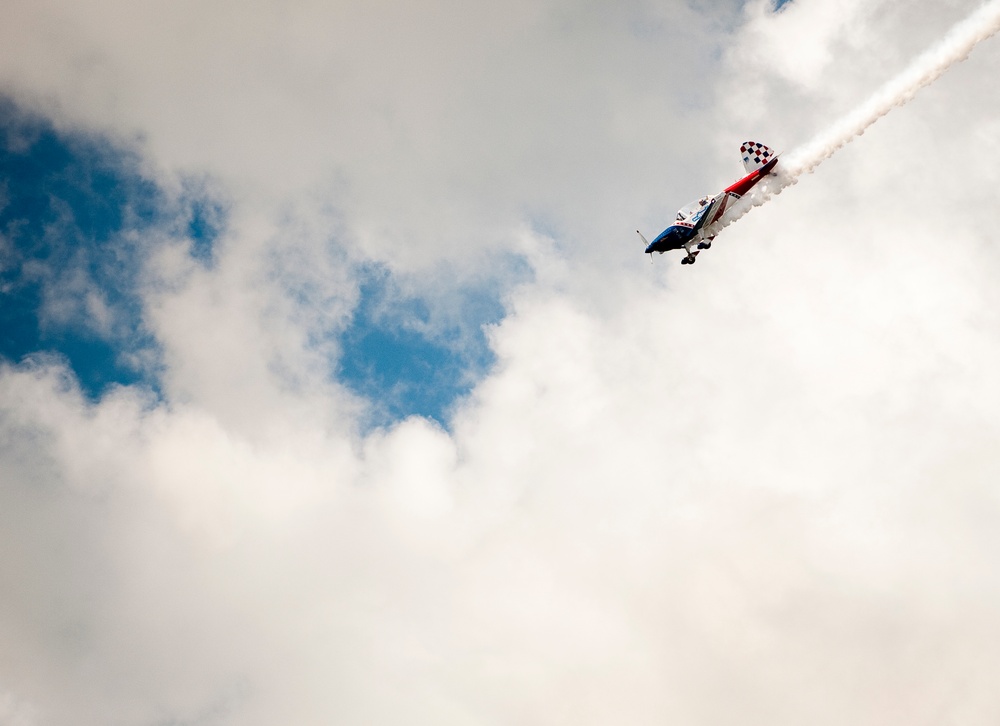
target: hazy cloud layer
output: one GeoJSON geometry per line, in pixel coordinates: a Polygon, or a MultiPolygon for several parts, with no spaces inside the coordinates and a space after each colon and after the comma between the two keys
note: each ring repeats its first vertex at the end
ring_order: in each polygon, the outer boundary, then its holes
{"type": "Polygon", "coordinates": [[[690,269],[660,256],[651,268],[630,232],[665,227],[677,206],[736,178],[738,143],[750,137],[789,150],[847,112],[978,6],[974,2],[790,2],[777,14],[765,2],[676,4],[375,5],[34,2],[0,9],[2,89],[63,125],[130,138],[161,185],[182,197],[181,179],[200,174],[230,206],[207,265],[177,229],[151,230],[138,286],[143,320],[162,356],[162,398],[125,386],[87,403],[70,372],[42,360],[0,369],[0,721],[13,724],[525,723],[776,724],[992,723],[997,719],[1000,475],[1000,301],[994,193],[1000,172],[999,43],[988,41],[904,108],[891,113],[801,182],[736,224],[690,269]],[[456,410],[449,433],[419,417],[361,435],[365,404],[329,375],[358,298],[357,262],[386,263],[409,295],[439,306],[468,280],[504,285],[505,317],[487,332],[497,363],[456,410]],[[531,267],[497,280],[488,272],[512,253],[531,267]]]}

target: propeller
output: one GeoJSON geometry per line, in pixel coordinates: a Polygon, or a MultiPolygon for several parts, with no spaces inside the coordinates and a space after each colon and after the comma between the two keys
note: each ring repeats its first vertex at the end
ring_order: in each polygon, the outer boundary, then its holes
{"type": "MultiPolygon", "coordinates": [[[[639,230],[636,230],[642,241],[644,245],[644,249],[649,247],[649,243],[639,230]]],[[[653,263],[652,252],[649,252],[650,262],[653,263]]]]}

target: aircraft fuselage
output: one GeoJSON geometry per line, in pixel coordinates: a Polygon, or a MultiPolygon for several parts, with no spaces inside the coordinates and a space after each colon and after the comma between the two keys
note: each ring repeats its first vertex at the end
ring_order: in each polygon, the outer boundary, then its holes
{"type": "Polygon", "coordinates": [[[750,172],[714,197],[705,197],[690,204],[678,211],[675,223],[664,230],[646,247],[645,253],[662,252],[684,248],[688,254],[687,261],[692,263],[697,251],[692,252],[692,247],[697,244],[701,248],[708,248],[715,235],[716,223],[721,221],[731,204],[747,193],[774,168],[778,160],[776,155],[764,146],[756,143],[755,147],[766,152],[753,160],[748,156],[755,152],[748,141],[740,150],[745,153],[744,162],[750,172]]]}

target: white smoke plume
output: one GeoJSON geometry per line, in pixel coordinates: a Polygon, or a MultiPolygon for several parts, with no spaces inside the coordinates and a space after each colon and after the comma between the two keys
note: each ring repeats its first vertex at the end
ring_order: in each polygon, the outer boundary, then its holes
{"type": "Polygon", "coordinates": [[[736,205],[715,232],[717,233],[739,219],[751,209],[764,203],[787,187],[795,184],[801,175],[810,173],[824,161],[864,132],[873,124],[896,107],[904,106],[923,88],[934,82],[953,65],[966,59],[977,44],[1000,31],[1000,0],[990,0],[964,20],[955,25],[941,41],[916,58],[908,67],[877,90],[872,96],[815,137],[783,157],[775,172],[756,187],[753,193],[736,205]]]}

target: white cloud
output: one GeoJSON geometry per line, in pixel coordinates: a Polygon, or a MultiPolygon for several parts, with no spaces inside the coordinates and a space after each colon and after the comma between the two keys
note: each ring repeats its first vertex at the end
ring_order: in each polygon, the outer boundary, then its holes
{"type": "Polygon", "coordinates": [[[509,231],[524,212],[543,212],[581,232],[598,221],[579,200],[618,189],[622,200],[663,174],[661,146],[670,129],[696,129],[670,99],[669,91],[683,88],[697,101],[703,73],[716,65],[709,55],[720,41],[706,34],[707,19],[680,5],[663,10],[641,2],[621,4],[523,3],[501,7],[443,1],[404,6],[397,3],[333,4],[321,2],[269,3],[69,3],[48,1],[8,3],[4,11],[6,58],[0,69],[4,85],[73,126],[81,122],[140,138],[152,162],[168,171],[207,172],[224,177],[236,196],[279,205],[291,196],[322,195],[348,215],[350,238],[366,252],[403,269],[432,265],[442,257],[474,255],[509,244],[509,231]]]}
{"type": "MultiPolygon", "coordinates": [[[[115,23],[92,7],[49,3],[6,7],[23,29],[2,67],[6,85],[56,102],[63,122],[144,133],[150,158],[163,168],[207,171],[234,188],[234,214],[211,269],[194,265],[168,243],[148,267],[146,319],[163,350],[165,403],[125,387],[87,404],[54,365],[3,369],[0,387],[0,713],[15,723],[606,723],[881,723],[937,716],[945,723],[991,723],[1000,712],[992,675],[996,670],[997,547],[1000,326],[991,197],[997,181],[993,41],[798,184],[739,222],[692,268],[643,261],[628,232],[668,221],[674,206],[739,170],[718,141],[745,121],[781,140],[805,140],[819,117],[846,110],[886,80],[877,60],[913,47],[893,3],[790,5],[777,17],[748,6],[745,32],[721,59],[684,71],[710,21],[664,29],[692,12],[592,6],[415,10],[228,6],[117,6],[115,23]],[[477,264],[451,246],[469,229],[474,252],[495,243],[525,252],[537,275],[508,292],[508,316],[489,332],[498,365],[457,412],[450,434],[416,418],[364,437],[355,431],[359,406],[328,380],[326,332],[340,327],[358,295],[343,256],[384,255],[399,225],[408,230],[400,267],[477,264]],[[795,22],[803,43],[777,63],[746,64],[783,25],[795,22]],[[785,67],[810,39],[829,50],[806,65],[791,92],[785,67]],[[758,87],[760,103],[738,116],[727,88],[758,87]],[[336,215],[314,203],[328,180],[341,178],[336,215]],[[856,44],[840,64],[845,29],[862,27],[879,45],[856,44]],[[339,233],[362,242],[347,254],[332,243],[339,233]],[[549,215],[551,240],[531,223],[549,215]]],[[[923,39],[972,9],[973,3],[912,4],[923,39]]]]}

